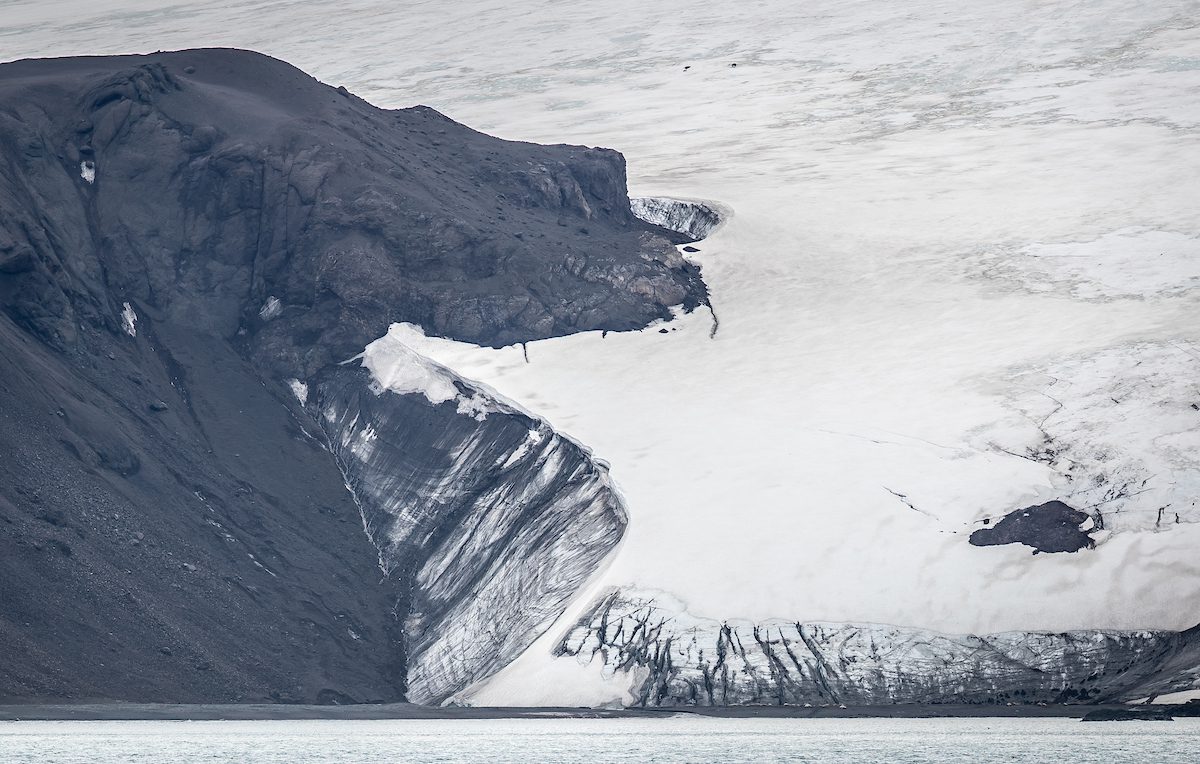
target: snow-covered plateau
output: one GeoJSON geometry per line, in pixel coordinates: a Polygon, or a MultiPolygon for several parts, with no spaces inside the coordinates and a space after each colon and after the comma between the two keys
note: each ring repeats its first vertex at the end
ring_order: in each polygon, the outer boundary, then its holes
{"type": "MultiPolygon", "coordinates": [[[[652,672],[648,662],[582,652],[594,612],[617,591],[634,604],[658,590],[715,646],[720,623],[879,624],[874,639],[926,629],[952,634],[1079,630],[1172,631],[1200,622],[1200,193],[1200,2],[932,0],[708,3],[615,1],[598,4],[477,0],[453,4],[179,1],[78,3],[68,23],[57,5],[19,4],[3,10],[0,57],[12,58],[211,45],[244,46],[286,59],[383,107],[426,104],[486,132],[514,139],[613,146],[625,153],[633,196],[708,201],[728,215],[688,256],[702,266],[714,306],[635,333],[584,333],[495,350],[428,336],[405,324],[377,342],[440,366],[582,445],[608,463],[630,523],[610,563],[518,659],[458,697],[462,701],[508,705],[631,702],[652,672]],[[1087,513],[1093,548],[1039,555],[1023,544],[972,546],[968,536],[1014,512],[1056,500],[1087,513]]],[[[472,407],[444,378],[402,374],[396,390],[472,407]]]]}

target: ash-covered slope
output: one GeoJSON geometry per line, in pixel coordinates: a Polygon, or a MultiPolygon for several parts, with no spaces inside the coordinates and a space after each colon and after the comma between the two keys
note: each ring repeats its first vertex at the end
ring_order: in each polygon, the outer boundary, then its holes
{"type": "Polygon", "coordinates": [[[388,700],[402,697],[405,680],[401,630],[390,613],[404,592],[379,572],[375,552],[363,534],[357,510],[313,425],[293,415],[282,392],[270,386],[222,339],[156,320],[144,309],[137,338],[83,321],[68,350],[56,350],[0,317],[0,575],[0,696],[9,699],[106,699],[193,702],[267,701],[328,702],[388,700]]]}
{"type": "MultiPolygon", "coordinates": [[[[333,457],[339,433],[312,415],[362,392],[334,385],[333,364],[354,355],[395,321],[411,321],[436,334],[496,345],[595,329],[630,329],[707,299],[697,271],[670,246],[670,235],[630,213],[622,156],[610,150],[506,142],[476,133],[426,108],[383,111],[269,57],[237,50],[200,50],[139,56],[24,61],[0,65],[0,372],[0,641],[0,698],[91,698],[157,701],[371,701],[403,698],[408,677],[406,642],[436,643],[439,634],[405,625],[413,598],[434,596],[413,580],[439,564],[435,542],[391,549],[372,533],[380,497],[358,497],[348,460],[333,457]],[[307,410],[294,395],[313,379],[314,397],[307,410]]],[[[535,520],[546,533],[516,548],[554,582],[554,603],[575,590],[619,537],[624,515],[604,484],[593,487],[608,532],[579,541],[554,535],[584,511],[571,478],[594,469],[586,451],[568,449],[548,475],[535,520]]],[[[474,438],[452,407],[423,408],[418,422],[405,420],[392,457],[416,470],[438,470],[445,438],[474,438]]],[[[470,512],[433,502],[419,527],[434,541],[475,538],[470,512]]],[[[438,602],[437,629],[450,628],[476,589],[467,585],[438,602]]],[[[479,450],[480,463],[510,456],[513,444],[502,438],[479,450]]],[[[525,528],[520,506],[497,506],[486,515],[525,528]]],[[[517,620],[508,651],[533,638],[538,624],[517,620]]],[[[417,416],[406,404],[394,416],[417,416]]]]}

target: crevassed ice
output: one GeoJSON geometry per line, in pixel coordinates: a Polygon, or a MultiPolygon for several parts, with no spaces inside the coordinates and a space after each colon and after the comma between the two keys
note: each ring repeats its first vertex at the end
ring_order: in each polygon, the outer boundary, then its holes
{"type": "Polygon", "coordinates": [[[645,221],[691,237],[693,241],[699,241],[706,237],[722,223],[722,216],[711,204],[697,201],[676,199],[665,197],[635,197],[631,200],[631,211],[639,218],[645,221]]]}

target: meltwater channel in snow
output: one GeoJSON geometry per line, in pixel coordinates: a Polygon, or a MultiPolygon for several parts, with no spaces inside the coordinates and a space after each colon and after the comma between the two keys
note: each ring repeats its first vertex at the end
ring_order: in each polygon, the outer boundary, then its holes
{"type": "MultiPolygon", "coordinates": [[[[699,618],[871,622],[960,633],[1082,628],[1179,629],[1200,622],[1200,524],[1200,395],[1197,269],[1200,256],[1200,41],[1196,2],[875,2],[641,3],[532,3],[520,15],[498,0],[416,6],[361,0],[330,6],[300,0],[237,4],[199,0],[148,6],[132,1],[80,8],[68,25],[33,6],[20,6],[0,34],[3,57],[232,44],[276,55],[385,107],[427,104],[480,129],[509,138],[613,146],[626,154],[633,195],[712,200],[732,214],[695,252],[721,323],[715,336],[707,309],[637,333],[584,334],[495,351],[421,336],[413,327],[396,327],[390,339],[494,390],[607,460],[628,507],[631,526],[607,570],[533,649],[479,692],[488,702],[557,702],[532,686],[575,662],[550,656],[556,640],[610,587],[664,593],[699,618]],[[968,535],[1014,511],[1055,500],[1091,514],[1094,549],[1034,556],[1027,545],[971,546],[968,535]]],[[[591,698],[620,694],[589,673],[591,698]]]]}

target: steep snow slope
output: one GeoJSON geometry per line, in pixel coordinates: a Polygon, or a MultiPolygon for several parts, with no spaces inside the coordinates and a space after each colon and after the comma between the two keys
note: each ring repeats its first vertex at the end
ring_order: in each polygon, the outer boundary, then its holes
{"type": "MultiPolygon", "coordinates": [[[[1200,620],[1196,451],[1197,291],[1200,89],[1197,2],[915,2],[607,3],[601,6],[480,2],[412,7],[362,1],[327,7],[299,0],[268,4],[183,3],[153,11],[129,2],[118,22],[109,7],[88,5],[66,24],[25,5],[0,38],[5,56],[207,43],[239,44],[284,56],[385,106],[425,102],[491,133],[616,146],[628,155],[633,193],[717,200],[735,214],[698,252],[721,324],[714,338],[709,315],[698,313],[659,332],[574,336],[499,352],[429,341],[420,348],[468,378],[481,381],[585,443],[611,464],[632,516],[626,541],[601,586],[647,586],[673,593],[696,617],[880,622],[960,633],[1073,628],[1184,628],[1200,620]],[[1026,546],[972,547],[968,534],[1009,512],[1055,499],[1103,516],[1097,548],[1068,555],[1032,555],[1026,546]]],[[[552,643],[546,640],[480,697],[518,702],[540,691],[519,678],[548,675],[552,643]]]]}

